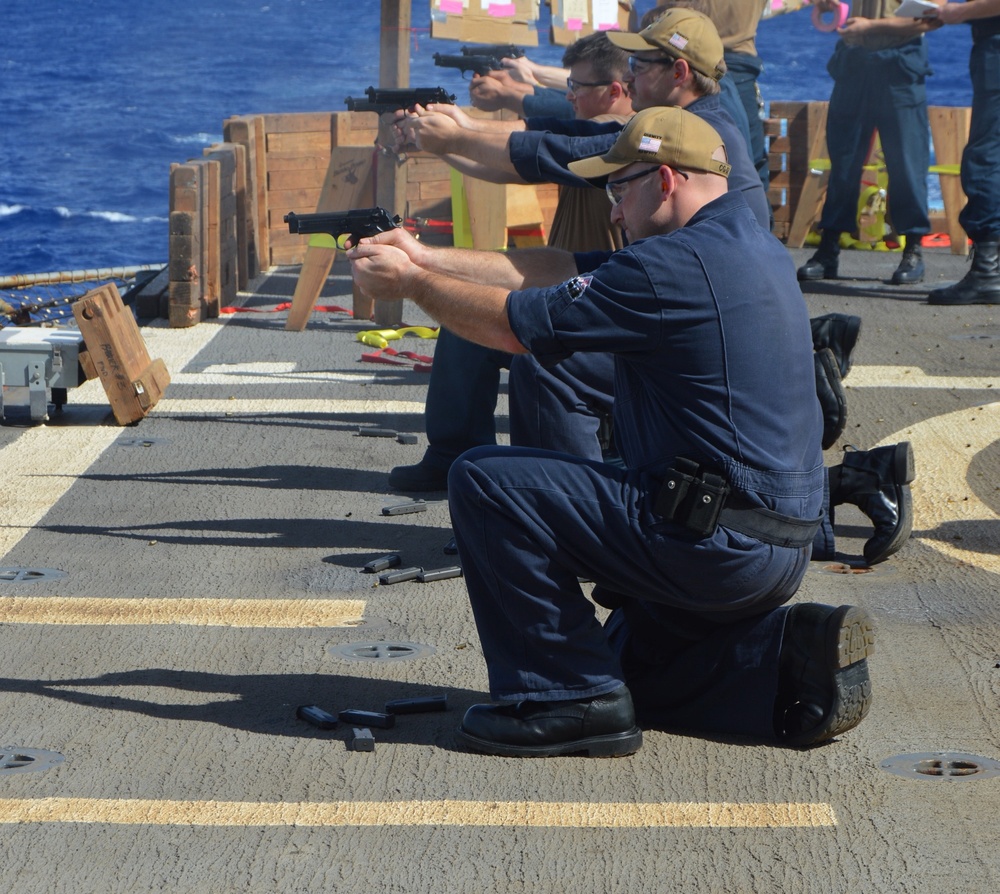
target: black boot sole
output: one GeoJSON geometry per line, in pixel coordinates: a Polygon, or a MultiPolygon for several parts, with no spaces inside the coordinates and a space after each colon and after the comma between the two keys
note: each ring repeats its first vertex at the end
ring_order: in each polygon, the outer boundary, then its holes
{"type": "Polygon", "coordinates": [[[838,279],[839,266],[830,267],[824,267],[820,269],[807,270],[803,266],[797,270],[797,277],[798,281],[819,281],[829,279],[838,279]]]}
{"type": "Polygon", "coordinates": [[[928,300],[929,305],[946,306],[964,306],[977,304],[986,305],[1000,305],[1000,291],[986,291],[963,293],[951,293],[945,289],[930,292],[928,300]]]}
{"type": "Polygon", "coordinates": [[[801,736],[785,740],[787,744],[797,747],[810,747],[829,740],[857,726],[869,712],[872,699],[872,689],[867,663],[874,650],[873,619],[864,609],[856,606],[841,606],[827,619],[826,644],[828,666],[833,668],[832,697],[829,709],[819,724],[801,736]]]}
{"type": "Polygon", "coordinates": [[[487,740],[472,735],[459,728],[456,734],[459,740],[475,751],[494,755],[516,757],[544,757],[583,754],[590,757],[614,757],[625,756],[636,752],[642,747],[642,730],[635,726],[631,731],[540,745],[517,745],[487,740]]]}

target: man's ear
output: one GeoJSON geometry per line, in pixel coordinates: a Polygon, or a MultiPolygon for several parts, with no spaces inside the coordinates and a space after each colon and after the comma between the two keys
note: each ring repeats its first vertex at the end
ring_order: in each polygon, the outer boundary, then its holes
{"type": "Polygon", "coordinates": [[[674,185],[674,172],[667,165],[662,165],[659,170],[660,185],[661,191],[661,201],[665,201],[673,191],[674,185]]]}
{"type": "Polygon", "coordinates": [[[677,59],[674,64],[673,68],[674,78],[675,81],[684,81],[691,73],[691,68],[687,61],[683,59],[677,59]]]}
{"type": "Polygon", "coordinates": [[[626,89],[623,83],[619,81],[613,81],[609,87],[609,97],[612,103],[616,101],[624,96],[626,92],[626,89]]]}

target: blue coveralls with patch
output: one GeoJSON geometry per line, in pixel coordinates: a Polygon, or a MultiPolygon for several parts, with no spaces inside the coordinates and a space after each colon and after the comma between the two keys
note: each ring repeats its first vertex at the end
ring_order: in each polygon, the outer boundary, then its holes
{"type": "Polygon", "coordinates": [[[819,225],[822,230],[851,233],[858,229],[858,205],[861,177],[874,131],[878,130],[888,177],[887,212],[897,233],[921,236],[929,232],[927,173],[930,160],[930,134],[927,109],[925,79],[930,73],[925,42],[920,36],[897,47],[873,50],[839,41],[827,66],[834,83],[829,102],[826,134],[831,167],[826,196],[819,225]]]}
{"type": "Polygon", "coordinates": [[[678,455],[715,465],[751,503],[800,518],[818,517],[823,497],[820,411],[814,392],[810,326],[787,251],[757,222],[741,195],[732,191],[708,204],[675,233],[645,239],[612,254],[591,273],[550,288],[510,293],[507,314],[517,339],[545,364],[559,363],[572,354],[608,351],[614,355],[614,425],[627,469],[531,448],[478,447],[459,458],[449,474],[449,499],[456,538],[495,700],[562,700],[607,694],[628,682],[642,710],[656,709],[659,722],[695,729],[770,737],[786,601],[794,594],[808,566],[810,550],[773,546],[723,527],[704,539],[654,513],[662,476],[678,455]],[[577,579],[629,596],[625,608],[614,613],[613,631],[601,626],[577,579]],[[651,617],[660,638],[650,642],[628,620],[651,617]],[[774,388],[779,365],[782,388],[774,388]]]}
{"type": "MultiPolygon", "coordinates": [[[[612,401],[613,357],[609,354],[574,355],[555,367],[543,367],[531,354],[514,357],[510,367],[510,427],[512,444],[560,450],[596,460],[602,457],[597,436],[603,417],[611,415],[612,401]]],[[[552,181],[565,186],[585,183],[567,170],[569,162],[608,150],[621,129],[596,122],[584,122],[572,132],[549,121],[545,127],[532,127],[510,139],[510,158],[521,177],[532,182],[552,181]]],[[[742,131],[724,108],[720,96],[701,97],[685,108],[710,123],[721,137],[733,166],[728,187],[743,194],[762,227],[769,227],[769,203],[750,159],[742,131]]],[[[582,270],[598,264],[604,253],[589,255],[582,270]]]]}
{"type": "Polygon", "coordinates": [[[959,214],[959,220],[968,236],[975,241],[992,241],[1000,239],[1000,16],[971,21],[973,41],[969,66],[973,90],[970,132],[961,162],[961,181],[969,201],[959,214]]]}

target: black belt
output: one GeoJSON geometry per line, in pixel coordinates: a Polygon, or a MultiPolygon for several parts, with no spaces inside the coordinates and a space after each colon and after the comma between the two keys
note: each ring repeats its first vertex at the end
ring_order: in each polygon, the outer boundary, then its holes
{"type": "Polygon", "coordinates": [[[776,546],[795,548],[802,548],[811,544],[823,520],[823,515],[816,519],[801,519],[775,512],[762,507],[733,505],[744,501],[731,495],[719,515],[719,525],[776,546]]]}

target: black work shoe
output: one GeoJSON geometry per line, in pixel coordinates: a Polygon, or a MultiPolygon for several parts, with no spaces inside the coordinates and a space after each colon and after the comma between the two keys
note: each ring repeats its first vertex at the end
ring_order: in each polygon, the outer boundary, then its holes
{"type": "Polygon", "coordinates": [[[799,281],[807,281],[837,278],[840,247],[839,242],[840,232],[824,231],[817,250],[811,258],[797,270],[797,277],[799,281]]]}
{"type": "Polygon", "coordinates": [[[1000,242],[974,242],[971,253],[971,268],[962,280],[950,286],[930,291],[928,301],[931,305],[1000,304],[1000,242]]]}
{"type": "Polygon", "coordinates": [[[802,281],[812,281],[837,278],[839,265],[839,259],[837,255],[826,255],[818,250],[808,261],[797,270],[797,280],[802,281]]]}
{"type": "Polygon", "coordinates": [[[447,490],[448,469],[434,466],[424,461],[413,465],[394,467],[389,474],[388,482],[390,487],[395,490],[407,492],[426,492],[447,490]]]}
{"type": "Polygon", "coordinates": [[[826,450],[835,443],[845,429],[847,417],[846,395],[842,382],[839,367],[832,351],[828,347],[814,352],[814,360],[817,396],[821,406],[824,426],[822,440],[822,449],[826,450]]]}
{"type": "Polygon", "coordinates": [[[919,237],[913,237],[913,241],[908,237],[902,258],[891,278],[891,283],[896,285],[918,283],[924,280],[925,269],[919,237]]]}
{"type": "Polygon", "coordinates": [[[841,313],[832,313],[810,319],[814,350],[825,348],[832,350],[839,366],[841,378],[846,378],[853,364],[853,352],[860,333],[862,321],[860,317],[841,313]]]}
{"type": "Polygon", "coordinates": [[[874,535],[864,544],[864,557],[869,566],[879,563],[898,551],[910,536],[913,522],[912,500],[909,484],[915,477],[915,463],[911,444],[906,441],[868,451],[845,450],[843,463],[830,471],[831,494],[830,499],[831,507],[844,503],[856,505],[874,523],[874,535]]]}
{"type": "Polygon", "coordinates": [[[873,625],[871,617],[861,608],[848,605],[837,607],[813,603],[793,605],[787,613],[780,655],[779,688],[774,717],[775,733],[780,740],[791,746],[804,747],[820,744],[857,726],[869,711],[873,694],[866,660],[873,653],[873,625]]]}
{"type": "Polygon", "coordinates": [[[469,708],[457,733],[459,739],[471,748],[484,753],[508,756],[552,756],[582,753],[594,757],[609,757],[626,755],[638,751],[642,744],[642,732],[636,724],[633,703],[628,689],[623,686],[611,693],[587,699],[544,702],[540,701],[522,701],[515,704],[475,705],[469,708]]]}

